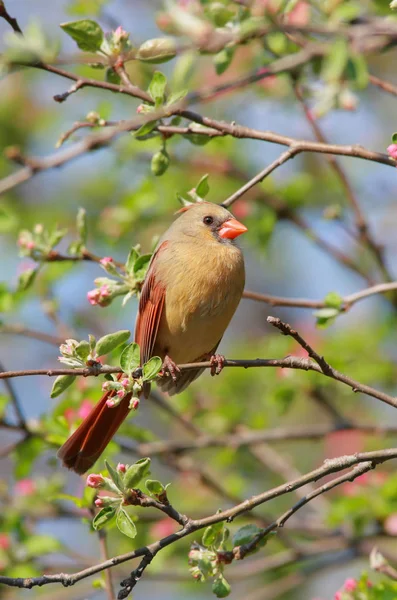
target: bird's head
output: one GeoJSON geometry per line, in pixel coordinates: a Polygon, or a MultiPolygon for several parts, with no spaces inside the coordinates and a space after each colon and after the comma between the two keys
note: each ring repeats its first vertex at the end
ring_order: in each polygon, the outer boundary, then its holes
{"type": "Polygon", "coordinates": [[[222,206],[205,201],[190,204],[184,207],[178,212],[180,215],[174,225],[185,235],[208,241],[216,241],[222,243],[233,243],[233,240],[248,230],[244,225],[234,218],[232,214],[222,206]]]}

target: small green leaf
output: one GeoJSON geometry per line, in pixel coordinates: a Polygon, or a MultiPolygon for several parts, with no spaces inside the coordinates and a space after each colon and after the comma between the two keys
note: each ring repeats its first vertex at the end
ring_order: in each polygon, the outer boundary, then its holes
{"type": "Polygon", "coordinates": [[[329,307],[331,308],[323,308],[318,310],[313,313],[316,318],[316,323],[317,327],[321,328],[325,328],[333,323],[335,319],[340,313],[339,309],[329,307]]]}
{"type": "Polygon", "coordinates": [[[138,140],[150,134],[157,125],[157,120],[153,120],[145,123],[135,132],[135,136],[138,140]]]}
{"type": "Polygon", "coordinates": [[[76,219],[76,224],[77,230],[79,234],[80,241],[82,245],[85,245],[87,240],[87,229],[86,210],[83,208],[79,208],[76,219]]]}
{"type": "Polygon", "coordinates": [[[125,264],[125,268],[128,274],[132,273],[133,271],[134,265],[139,255],[135,247],[132,247],[129,253],[125,264]]]}
{"type": "Polygon", "coordinates": [[[158,71],[155,71],[151,81],[148,88],[148,91],[153,100],[157,103],[157,102],[164,103],[164,97],[167,80],[164,74],[158,71]]]}
{"type": "Polygon", "coordinates": [[[336,40],[335,40],[331,46],[327,56],[325,57],[321,74],[323,81],[332,82],[336,82],[340,80],[344,71],[349,57],[347,41],[341,38],[336,40]]]}
{"type": "Polygon", "coordinates": [[[92,523],[94,530],[100,530],[114,517],[116,512],[116,508],[111,506],[106,506],[101,509],[94,518],[92,523]]]}
{"type": "Polygon", "coordinates": [[[208,547],[216,543],[216,541],[220,539],[220,535],[224,526],[224,522],[220,522],[205,528],[202,538],[202,542],[204,546],[208,547]]]}
{"type": "Polygon", "coordinates": [[[144,254],[139,257],[136,261],[133,269],[135,278],[139,280],[143,280],[145,276],[152,256],[151,254],[144,254]]]}
{"type": "Polygon", "coordinates": [[[119,531],[130,538],[135,538],[137,531],[135,524],[127,513],[123,508],[119,507],[117,514],[116,523],[119,531]]]}
{"type": "Polygon", "coordinates": [[[397,143],[397,132],[396,132],[392,134],[392,143],[397,143]]]}
{"type": "Polygon", "coordinates": [[[55,398],[65,391],[75,380],[75,376],[71,375],[61,375],[56,378],[53,385],[50,395],[51,398],[55,398]]]}
{"type": "Polygon", "coordinates": [[[27,269],[20,274],[18,278],[18,291],[25,291],[32,285],[37,274],[37,269],[27,269]]]}
{"type": "Polygon", "coordinates": [[[208,194],[210,190],[208,182],[208,174],[205,174],[200,180],[196,187],[196,193],[199,197],[203,198],[208,194]]]}
{"type": "Polygon", "coordinates": [[[72,38],[73,38],[79,48],[84,51],[92,52],[96,52],[99,50],[104,39],[104,33],[101,27],[94,21],[88,19],[64,23],[59,26],[72,38]]]}
{"type": "Polygon", "coordinates": [[[157,356],[151,358],[148,362],[143,365],[143,381],[149,381],[153,380],[157,376],[160,371],[162,367],[162,359],[157,356]]]}
{"type": "Polygon", "coordinates": [[[145,483],[146,488],[150,495],[154,496],[158,496],[162,495],[165,491],[165,489],[163,485],[160,481],[156,480],[147,480],[145,483]]]}
{"type": "Polygon", "coordinates": [[[124,487],[122,478],[120,474],[105,460],[105,464],[108,472],[113,482],[116,486],[118,490],[122,492],[124,491],[124,487]]]}
{"type": "Polygon", "coordinates": [[[105,78],[106,82],[111,83],[117,85],[119,85],[121,82],[120,76],[118,74],[112,67],[108,67],[105,72],[105,78]]]}
{"type": "Polygon", "coordinates": [[[8,396],[5,394],[0,394],[0,417],[1,419],[4,415],[6,411],[6,408],[10,400],[9,396],[8,396]]]}
{"type": "Polygon", "coordinates": [[[142,458],[135,463],[129,467],[124,477],[124,483],[125,487],[129,489],[136,488],[139,484],[143,478],[147,477],[150,473],[150,465],[151,461],[150,458],[142,458]]]}
{"type": "Polygon", "coordinates": [[[213,593],[219,598],[224,598],[228,596],[230,594],[231,590],[231,586],[223,576],[224,575],[219,575],[219,577],[213,582],[212,589],[213,593]]]}
{"type": "Polygon", "coordinates": [[[136,342],[132,342],[125,348],[121,354],[120,359],[120,366],[124,373],[130,374],[131,373],[140,366],[140,350],[139,346],[136,342]]]}
{"type": "Polygon", "coordinates": [[[84,361],[86,361],[90,352],[90,343],[85,340],[81,340],[77,346],[76,345],[75,351],[79,358],[80,358],[84,361]]]}
{"type": "Polygon", "coordinates": [[[232,539],[233,546],[240,546],[251,542],[255,536],[259,534],[262,530],[258,526],[254,524],[249,524],[242,527],[235,532],[232,539]]]}
{"type": "MultiPolygon", "coordinates": [[[[167,106],[169,106],[176,103],[181,101],[188,94],[188,90],[184,89],[177,92],[175,92],[169,95],[167,99],[167,106]]],[[[174,117],[171,122],[172,125],[178,125],[180,121],[180,117],[174,117]]]]}
{"type": "Polygon", "coordinates": [[[121,330],[114,333],[108,334],[102,337],[97,341],[96,348],[97,355],[100,356],[107,354],[119,346],[127,341],[130,336],[130,331],[126,330],[121,330]]]}
{"type": "Polygon", "coordinates": [[[235,52],[235,48],[224,48],[218,53],[214,56],[213,60],[215,67],[216,73],[219,75],[223,74],[231,64],[235,52]]]}
{"type": "Polygon", "coordinates": [[[325,304],[329,307],[334,308],[340,310],[343,304],[343,298],[336,292],[329,292],[326,296],[324,300],[325,304]]]}
{"type": "Polygon", "coordinates": [[[46,446],[45,441],[37,437],[31,437],[18,444],[13,452],[13,457],[15,466],[15,470],[14,474],[16,479],[22,479],[27,477],[31,473],[33,465],[37,458],[42,454],[44,449],[46,446]]]}

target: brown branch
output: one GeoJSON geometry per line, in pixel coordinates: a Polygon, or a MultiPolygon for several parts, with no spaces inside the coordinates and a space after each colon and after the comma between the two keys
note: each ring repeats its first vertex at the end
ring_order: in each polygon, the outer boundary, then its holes
{"type": "MultiPolygon", "coordinates": [[[[246,290],[243,293],[243,297],[249,299],[265,303],[274,306],[315,309],[325,308],[329,306],[324,300],[316,300],[296,298],[287,298],[269,295],[246,290]]],[[[397,290],[397,282],[389,282],[375,285],[357,292],[342,297],[340,311],[344,312],[350,309],[353,305],[362,300],[378,294],[383,294],[397,290]]]]}
{"type": "Polygon", "coordinates": [[[22,34],[22,31],[17,21],[17,19],[10,16],[2,0],[0,0],[0,17],[4,19],[12,28],[14,32],[21,34],[22,34]]]}
{"type": "MultiPolygon", "coordinates": [[[[20,403],[13,386],[11,382],[6,377],[4,380],[4,384],[6,388],[10,398],[16,415],[19,428],[27,433],[26,422],[20,403]]],[[[0,375],[6,372],[2,364],[0,362],[0,375]]]]}
{"type": "MultiPolygon", "coordinates": [[[[0,583],[9,586],[28,589],[52,583],[62,583],[65,587],[73,585],[79,581],[107,569],[139,557],[147,557],[148,564],[161,549],[199,530],[216,523],[233,519],[252,510],[252,509],[273,499],[287,494],[308,483],[316,481],[326,476],[364,463],[363,469],[372,468],[389,460],[397,458],[397,447],[389,449],[358,453],[327,460],[321,466],[293,481],[288,482],[273,489],[254,496],[233,507],[198,520],[189,520],[181,530],[157,541],[128,553],[114,557],[108,560],[73,574],[62,573],[53,575],[43,575],[38,577],[18,578],[0,576],[0,583]]],[[[318,494],[324,493],[336,485],[342,483],[341,477],[318,489],[318,494]]],[[[354,469],[342,478],[345,482],[350,478],[358,476],[358,471],[354,469]]]]}
{"type": "Polygon", "coordinates": [[[397,86],[394,85],[375,76],[370,74],[369,76],[369,80],[372,85],[374,85],[382,90],[395,96],[397,96],[397,86]]]}
{"type": "MultiPolygon", "coordinates": [[[[288,356],[282,359],[261,359],[241,360],[225,359],[225,367],[235,367],[254,368],[275,367],[288,368],[316,372],[347,385],[355,392],[361,392],[397,408],[397,398],[357,381],[336,370],[307,343],[297,331],[293,330],[291,326],[274,317],[268,316],[267,321],[284,334],[292,337],[310,354],[308,359],[300,357],[288,356]]],[[[0,373],[0,379],[27,376],[47,375],[51,377],[60,375],[97,376],[101,374],[123,372],[119,367],[105,366],[71,369],[43,369],[12,371],[0,373]]],[[[210,360],[196,363],[190,363],[179,365],[179,370],[206,369],[212,366],[210,360]]]]}

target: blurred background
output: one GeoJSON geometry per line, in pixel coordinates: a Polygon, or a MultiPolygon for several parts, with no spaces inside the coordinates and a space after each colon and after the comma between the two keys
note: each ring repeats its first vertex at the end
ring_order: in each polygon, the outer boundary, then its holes
{"type": "MultiPolygon", "coordinates": [[[[138,244],[149,253],[179,207],[176,194],[184,196],[208,172],[211,202],[221,202],[280,154],[280,146],[260,141],[215,138],[200,146],[176,135],[166,143],[171,165],[159,178],[150,169],[151,156],[162,146],[158,137],[143,142],[126,133],[108,147],[87,153],[57,169],[39,174],[0,197],[1,309],[0,363],[3,370],[57,367],[58,341],[71,337],[79,340],[134,326],[137,304],[135,297],[122,308],[122,299],[115,299],[109,307],[90,306],[86,295],[102,272],[98,264],[83,261],[43,264],[31,288],[16,292],[20,274],[35,265],[30,257],[20,257],[17,242],[21,229],[31,230],[39,223],[49,230],[56,225],[69,231],[58,247],[64,255],[76,235],[76,213],[81,206],[87,210],[88,250],[124,262],[131,246],[138,244]],[[45,341],[15,333],[19,327],[51,336],[45,341]]],[[[247,266],[247,290],[280,296],[322,299],[332,291],[344,296],[386,279],[369,249],[360,241],[344,186],[325,155],[303,154],[283,166],[236,202],[231,210],[250,230],[241,242],[247,266]],[[348,257],[349,267],[335,257],[338,252],[348,257]]],[[[74,572],[101,560],[97,534],[90,530],[86,509],[60,497],[61,493],[82,497],[84,481],[62,469],[55,458],[56,449],[100,394],[100,382],[83,379],[56,400],[50,400],[51,379],[44,377],[12,379],[11,385],[31,429],[42,433],[17,443],[21,433],[0,428],[0,571],[12,577],[52,572],[74,572]]],[[[366,423],[391,424],[396,418],[394,409],[316,374],[276,369],[227,369],[215,380],[206,373],[184,393],[168,401],[166,410],[160,400],[144,402],[105,453],[114,462],[132,462],[137,444],[158,439],[190,439],[201,432],[212,435],[306,424],[340,424],[340,417],[366,423]],[[119,441],[131,448],[130,456],[122,452],[119,441]]],[[[358,577],[368,566],[368,553],[376,541],[392,554],[397,533],[397,483],[392,462],[366,479],[318,498],[301,511],[253,557],[229,566],[225,573],[232,586],[231,598],[329,599],[348,577],[358,577]],[[266,567],[273,556],[282,557],[273,568],[266,567]]],[[[319,438],[237,448],[227,447],[153,457],[152,474],[171,484],[170,499],[179,510],[195,517],[206,516],[318,466],[326,458],[394,445],[396,436],[369,435],[348,429],[319,438]]],[[[267,315],[279,316],[298,330],[336,369],[396,396],[395,306],[389,297],[376,296],[362,301],[321,329],[312,310],[274,307],[244,298],[220,348],[228,358],[280,358],[288,354],[306,355],[301,348],[266,324],[267,315]]],[[[0,79],[0,177],[4,177],[18,168],[2,154],[5,148],[17,145],[26,156],[51,156],[61,135],[92,111],[111,121],[133,118],[140,101],[103,90],[84,88],[59,105],[52,97],[69,89],[70,82],[46,71],[14,67],[0,79]]],[[[345,95],[324,109],[327,83],[306,72],[299,81],[305,100],[325,138],[333,144],[356,144],[385,153],[395,126],[395,98],[372,86],[345,85],[345,95]]],[[[76,44],[58,27],[61,22],[93,17],[107,32],[123,26],[135,46],[164,34],[161,29],[162,2],[79,0],[57,2],[14,0],[6,6],[23,30],[35,24],[52,40],[59,40],[62,56],[76,56],[76,44]]],[[[267,79],[191,107],[202,115],[302,139],[316,139],[289,73],[267,79]]],[[[396,278],[396,235],[395,168],[353,158],[339,157],[340,163],[376,242],[384,247],[384,259],[391,280],[396,278]]],[[[155,68],[163,71],[172,85],[199,91],[240,77],[272,59],[271,49],[257,41],[238,48],[227,71],[218,76],[211,55],[181,56],[158,67],[132,61],[126,67],[133,83],[146,90],[155,68]]],[[[188,551],[192,538],[161,551],[134,592],[135,599],[158,598],[168,599],[212,597],[210,583],[198,584],[189,574],[188,551]]],[[[127,552],[175,530],[169,520],[138,508],[138,537],[131,541],[112,528],[108,535],[109,556],[127,552]]],[[[0,597],[106,598],[100,575],[68,589],[0,590],[0,597]]],[[[322,3],[298,2],[289,19],[325,22],[339,6],[359,7],[355,2],[322,3]]],[[[262,506],[237,524],[275,519],[298,499],[288,495],[262,506]]],[[[368,72],[393,83],[396,50],[368,58],[368,72]]],[[[4,422],[15,422],[13,408],[7,401],[10,390],[4,385],[0,397],[0,415],[4,422]]],[[[104,74],[84,64],[64,66],[83,76],[101,78],[104,74]]],[[[0,51],[8,47],[11,28],[0,18],[0,51]]],[[[131,569],[128,562],[113,571],[115,586],[131,569]]],[[[381,13],[380,3],[367,2],[364,9],[372,17],[381,13]]],[[[271,8],[271,3],[256,1],[251,8],[258,15],[271,8]]],[[[82,128],[64,143],[69,145],[91,133],[82,128]]],[[[117,353],[106,362],[116,364],[117,353]]]]}

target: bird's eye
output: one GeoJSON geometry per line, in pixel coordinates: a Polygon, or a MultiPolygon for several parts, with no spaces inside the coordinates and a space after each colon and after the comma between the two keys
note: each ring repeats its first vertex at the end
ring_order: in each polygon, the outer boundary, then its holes
{"type": "Polygon", "coordinates": [[[203,221],[205,225],[209,225],[213,224],[214,219],[213,218],[212,216],[205,216],[203,219],[203,221]]]}

